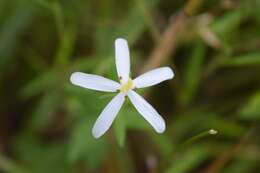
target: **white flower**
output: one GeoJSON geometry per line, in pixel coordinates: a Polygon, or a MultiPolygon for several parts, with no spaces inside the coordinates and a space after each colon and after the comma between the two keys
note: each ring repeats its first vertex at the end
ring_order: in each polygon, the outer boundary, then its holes
{"type": "Polygon", "coordinates": [[[163,133],[165,129],[165,123],[163,119],[155,109],[142,97],[132,89],[138,88],[142,88],[151,86],[174,77],[173,71],[168,67],[163,67],[154,69],[143,74],[133,80],[130,77],[130,58],[128,45],[126,40],[121,38],[117,38],[115,42],[115,59],[118,77],[119,77],[120,83],[111,80],[97,75],[81,73],[82,72],[75,72],[72,74],[70,79],[73,84],[86,88],[100,91],[111,92],[119,92],[109,103],[104,109],[96,121],[92,130],[92,133],[95,138],[98,138],[104,134],[108,130],[123,104],[127,95],[130,100],[139,113],[143,116],[143,118],[149,122],[156,132],[163,133]]]}

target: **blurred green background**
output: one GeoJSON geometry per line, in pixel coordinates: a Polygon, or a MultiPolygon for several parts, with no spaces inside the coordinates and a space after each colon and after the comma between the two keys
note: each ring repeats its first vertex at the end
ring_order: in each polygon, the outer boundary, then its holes
{"type": "Polygon", "coordinates": [[[260,53],[260,0],[131,0],[127,1],[103,0],[0,0],[0,173],[93,173],[99,172],[110,173],[260,173],[260,168],[260,53]],[[166,65],[172,67],[175,72],[175,79],[139,92],[162,114],[166,121],[167,129],[164,134],[156,134],[128,101],[124,105],[111,129],[101,138],[97,140],[92,137],[91,129],[100,112],[114,95],[84,89],[72,85],[69,81],[70,74],[75,71],[98,74],[116,80],[114,57],[114,41],[118,36],[128,39],[131,52],[132,77],[151,68],[166,65]],[[210,128],[219,131],[216,135],[209,135],[210,128]]]}

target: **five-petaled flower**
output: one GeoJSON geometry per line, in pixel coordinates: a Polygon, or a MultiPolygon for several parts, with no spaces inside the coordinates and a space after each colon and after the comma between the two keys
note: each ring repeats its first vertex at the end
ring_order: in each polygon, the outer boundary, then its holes
{"type": "Polygon", "coordinates": [[[138,112],[142,115],[144,119],[148,121],[155,130],[157,132],[162,134],[165,130],[165,121],[153,107],[142,97],[132,89],[138,88],[142,88],[151,86],[174,77],[173,71],[168,67],[163,67],[154,69],[143,74],[133,80],[130,77],[130,57],[128,45],[126,40],[121,38],[117,38],[115,42],[115,59],[117,72],[119,79],[120,83],[111,80],[97,75],[81,73],[82,72],[75,72],[71,75],[70,79],[73,84],[86,88],[100,91],[109,92],[119,92],[109,103],[104,109],[96,121],[92,130],[92,133],[95,138],[98,138],[104,134],[108,130],[123,104],[127,95],[138,112]]]}

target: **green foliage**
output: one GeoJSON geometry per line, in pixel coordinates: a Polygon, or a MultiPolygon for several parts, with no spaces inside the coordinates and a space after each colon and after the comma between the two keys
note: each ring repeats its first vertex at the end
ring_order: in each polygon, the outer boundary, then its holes
{"type": "Polygon", "coordinates": [[[138,113],[128,99],[127,100],[126,102],[120,111],[116,119],[115,124],[115,135],[118,142],[119,146],[123,147],[124,146],[127,130],[139,130],[137,131],[144,130],[152,130],[152,128],[148,125],[147,124],[143,117],[138,113]]]}
{"type": "Polygon", "coordinates": [[[241,117],[247,119],[257,120],[258,119],[259,121],[260,115],[260,93],[259,91],[252,96],[251,97],[246,105],[242,107],[241,111],[240,112],[241,117]]]}
{"type": "Polygon", "coordinates": [[[68,163],[68,162],[65,158],[66,145],[57,143],[49,144],[48,145],[43,143],[32,134],[25,134],[27,133],[20,135],[17,139],[14,144],[16,146],[15,149],[16,154],[19,159],[23,160],[25,166],[28,171],[29,172],[42,173],[47,171],[52,173],[57,172],[71,172],[71,168],[68,163]]]}
{"type": "Polygon", "coordinates": [[[184,104],[186,104],[190,102],[199,86],[198,86],[200,82],[203,62],[205,55],[205,46],[201,43],[197,43],[195,47],[194,46],[194,51],[193,51],[188,64],[187,65],[185,69],[185,76],[183,77],[184,81],[183,91],[182,92],[181,99],[184,104]]]}
{"type": "MultiPolygon", "coordinates": [[[[32,22],[33,18],[36,14],[36,7],[28,1],[24,1],[24,2],[16,0],[13,4],[12,10],[7,11],[5,12],[9,14],[5,16],[2,17],[6,19],[5,20],[1,20],[0,29],[0,69],[5,69],[12,64],[15,57],[15,53],[19,44],[20,44],[20,38],[21,36],[32,22]]],[[[1,7],[2,8],[8,8],[8,4],[3,1],[1,7]]]]}
{"type": "Polygon", "coordinates": [[[37,95],[52,87],[57,79],[55,75],[54,75],[52,71],[48,72],[46,72],[37,76],[37,78],[33,79],[29,82],[24,87],[21,91],[21,95],[25,98],[29,98],[37,95]]]}
{"type": "Polygon", "coordinates": [[[89,118],[85,117],[77,121],[74,128],[72,132],[70,141],[69,146],[68,159],[73,163],[74,163],[80,160],[84,160],[88,166],[92,168],[96,168],[96,169],[102,165],[99,164],[103,161],[105,154],[106,154],[109,147],[109,143],[104,139],[97,140],[93,138],[93,137],[90,132],[94,121],[89,120],[89,118]]]}
{"type": "Polygon", "coordinates": [[[204,161],[207,156],[207,150],[203,147],[199,146],[201,147],[195,148],[191,148],[185,153],[181,155],[178,159],[178,161],[175,161],[171,166],[166,172],[167,173],[184,173],[189,171],[192,170],[193,167],[197,166],[204,161]]]}
{"type": "MultiPolygon", "coordinates": [[[[104,0],[97,1],[83,0],[0,0],[0,172],[10,173],[63,173],[104,172],[110,173],[155,172],[178,173],[205,172],[212,167],[224,173],[254,173],[259,171],[259,140],[258,136],[260,109],[260,55],[259,50],[260,5],[259,0],[235,1],[228,0],[214,1],[204,1],[190,0],[190,6],[198,3],[201,8],[195,16],[177,16],[186,5],[187,1],[132,0],[126,1],[104,0]],[[96,120],[104,108],[116,94],[93,91],[72,85],[69,80],[71,73],[77,71],[101,75],[117,81],[114,56],[114,40],[118,37],[124,37],[130,42],[132,77],[136,76],[161,42],[165,32],[175,32],[178,42],[170,43],[172,38],[167,38],[169,44],[177,44],[165,65],[173,67],[175,78],[152,88],[138,90],[158,111],[164,117],[166,124],[166,132],[158,135],[127,99],[111,127],[101,138],[95,139],[92,135],[92,128],[96,120]],[[219,47],[212,47],[204,39],[214,37],[219,43],[219,47]],[[217,135],[207,135],[210,128],[218,131],[217,135]],[[201,23],[207,33],[197,33],[201,23]],[[180,30],[173,28],[183,23],[180,30]],[[224,164],[216,168],[220,161],[224,164]]],[[[163,66],[160,61],[160,54],[158,66],[163,66]]]]}
{"type": "Polygon", "coordinates": [[[254,65],[258,65],[260,62],[260,53],[258,52],[251,52],[253,53],[249,53],[245,55],[241,55],[237,57],[230,58],[225,61],[223,61],[223,65],[226,66],[237,66],[254,65]]]}
{"type": "Polygon", "coordinates": [[[62,100],[60,94],[57,92],[50,92],[42,97],[42,98],[36,106],[35,112],[33,113],[32,122],[32,127],[40,129],[46,127],[47,125],[51,123],[53,116],[58,109],[61,101],[62,100]]]}

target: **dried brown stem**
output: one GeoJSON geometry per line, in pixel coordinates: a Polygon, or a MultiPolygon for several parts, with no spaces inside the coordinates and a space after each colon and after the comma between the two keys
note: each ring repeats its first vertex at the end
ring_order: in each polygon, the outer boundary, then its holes
{"type": "Polygon", "coordinates": [[[141,73],[156,67],[166,62],[169,57],[174,51],[176,47],[177,40],[179,32],[184,25],[185,21],[185,20],[188,16],[193,15],[196,10],[201,2],[201,0],[189,0],[183,9],[175,19],[169,25],[163,34],[158,44],[151,53],[149,57],[148,62],[145,64],[140,72],[141,73]]]}
{"type": "Polygon", "coordinates": [[[176,45],[177,38],[176,36],[180,28],[182,27],[185,16],[186,17],[184,13],[180,13],[172,23],[168,26],[166,30],[163,34],[158,44],[152,52],[149,58],[147,63],[144,66],[141,72],[142,73],[153,68],[158,66],[166,61],[170,55],[174,50],[176,45]]]}

